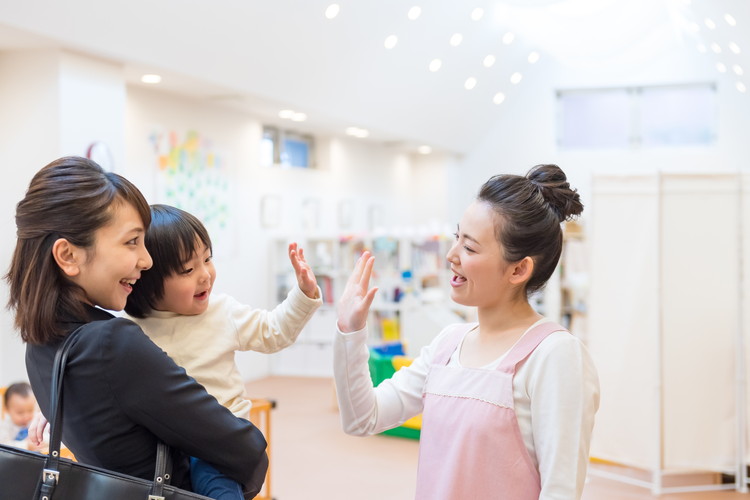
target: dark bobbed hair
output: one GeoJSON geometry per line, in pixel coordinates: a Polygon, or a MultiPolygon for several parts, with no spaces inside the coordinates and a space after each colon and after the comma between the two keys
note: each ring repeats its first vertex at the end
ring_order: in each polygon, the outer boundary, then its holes
{"type": "Polygon", "coordinates": [[[584,210],[577,191],[570,186],[564,172],[557,165],[549,164],[535,165],[525,176],[511,175],[496,175],[489,179],[480,189],[477,199],[490,205],[499,217],[496,227],[496,236],[504,250],[504,258],[510,262],[517,262],[528,256],[534,260],[534,269],[531,277],[526,284],[525,291],[527,296],[543,288],[557,266],[561,254],[563,239],[561,225],[563,221],[572,219],[584,210]]]}
{"type": "Polygon", "coordinates": [[[17,382],[8,386],[3,397],[3,403],[6,409],[10,400],[12,396],[17,395],[26,398],[33,394],[32,388],[28,382],[17,382]]]}
{"type": "Polygon", "coordinates": [[[16,206],[17,242],[8,273],[4,276],[10,287],[9,308],[15,311],[15,325],[19,330],[23,341],[34,344],[44,344],[63,337],[66,333],[60,321],[64,318],[72,318],[84,322],[87,318],[84,302],[85,292],[65,275],[54,260],[51,249],[57,239],[63,238],[75,245],[90,250],[94,248],[96,231],[110,222],[113,216],[112,206],[121,203],[130,203],[139,214],[146,230],[150,222],[150,214],[146,200],[138,189],[123,176],[103,170],[97,163],[85,158],[72,156],[60,158],[50,163],[35,174],[24,197],[16,206]]]}
{"type": "Polygon", "coordinates": [[[156,303],[163,298],[165,279],[184,270],[185,263],[190,260],[197,249],[198,240],[210,250],[212,246],[208,231],[198,218],[181,209],[167,205],[156,204],[151,206],[151,224],[145,240],[146,247],[153,260],[152,268],[142,273],[127,300],[125,311],[133,317],[144,318],[151,314],[156,303]]]}

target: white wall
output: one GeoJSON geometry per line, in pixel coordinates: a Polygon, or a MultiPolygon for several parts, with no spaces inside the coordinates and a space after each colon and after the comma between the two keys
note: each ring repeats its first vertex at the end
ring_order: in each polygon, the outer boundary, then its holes
{"type": "MultiPolygon", "coordinates": [[[[95,140],[101,140],[111,145],[115,153],[122,156],[123,144],[123,107],[124,85],[117,66],[57,50],[30,50],[0,53],[0,138],[0,168],[3,174],[3,181],[0,186],[0,232],[3,236],[0,248],[0,267],[5,274],[9,265],[15,244],[15,205],[22,198],[30,180],[34,173],[49,162],[63,155],[84,155],[88,145],[95,140]]],[[[4,307],[0,313],[0,386],[26,377],[23,355],[23,346],[13,327],[13,317],[4,307]]],[[[0,300],[4,306],[7,301],[7,286],[4,281],[0,285],[0,300]]]]}
{"type": "MultiPolygon", "coordinates": [[[[730,75],[721,75],[714,68],[710,59],[697,59],[694,47],[666,46],[659,52],[648,52],[654,45],[574,67],[541,60],[532,77],[526,78],[509,93],[495,126],[483,137],[478,137],[476,146],[461,165],[462,172],[460,192],[474,193],[490,175],[501,173],[521,174],[537,163],[556,163],[564,169],[572,185],[578,189],[586,206],[590,209],[591,176],[595,173],[647,173],[657,171],[736,171],[750,168],[747,161],[750,145],[747,140],[746,131],[750,122],[750,95],[738,93],[730,75]],[[715,81],[718,91],[718,143],[709,148],[676,148],[625,150],[571,151],[560,150],[556,143],[556,90],[570,89],[679,84],[715,81]]],[[[586,209],[582,221],[586,221],[586,209]]]]}
{"type": "MultiPolygon", "coordinates": [[[[56,82],[56,54],[48,52],[21,52],[17,53],[0,53],[0,110],[0,138],[0,167],[3,173],[3,181],[0,185],[0,229],[3,243],[0,247],[0,267],[3,273],[7,272],[15,244],[15,205],[22,197],[34,172],[57,155],[58,147],[58,120],[56,82]]],[[[13,325],[13,316],[4,308],[8,298],[8,288],[4,280],[0,284],[0,332],[0,384],[5,385],[15,380],[26,379],[22,345],[13,325]]]]}

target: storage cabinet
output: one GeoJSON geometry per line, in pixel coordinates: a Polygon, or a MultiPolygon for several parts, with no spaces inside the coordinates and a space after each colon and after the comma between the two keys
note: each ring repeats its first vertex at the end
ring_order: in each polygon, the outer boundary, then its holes
{"type": "MultiPolygon", "coordinates": [[[[323,293],[324,304],[304,329],[296,343],[272,356],[271,368],[274,374],[305,376],[332,376],[332,346],[336,323],[335,302],[340,296],[359,256],[366,250],[371,251],[376,259],[371,285],[379,287],[368,322],[371,344],[399,340],[405,342],[409,355],[415,355],[447,324],[463,321],[469,313],[449,300],[449,268],[445,257],[452,242],[451,236],[439,235],[418,238],[382,235],[374,237],[310,237],[299,241],[314,272],[323,293]]],[[[271,273],[273,286],[270,300],[273,304],[284,299],[296,280],[287,256],[288,241],[279,239],[273,242],[271,273]]]]}

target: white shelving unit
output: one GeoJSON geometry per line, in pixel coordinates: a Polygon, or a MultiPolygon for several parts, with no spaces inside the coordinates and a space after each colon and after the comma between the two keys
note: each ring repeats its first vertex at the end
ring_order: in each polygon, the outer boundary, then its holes
{"type": "MultiPolygon", "coordinates": [[[[358,257],[365,250],[371,251],[376,259],[372,285],[378,286],[379,291],[373,304],[369,322],[370,342],[374,344],[390,340],[404,341],[410,355],[415,355],[447,324],[463,320],[461,316],[450,311],[460,308],[449,301],[449,270],[445,257],[452,241],[449,237],[408,238],[387,236],[367,237],[345,237],[317,236],[298,241],[315,273],[323,294],[324,304],[307,325],[294,345],[272,355],[271,368],[273,374],[301,376],[332,376],[332,347],[336,321],[335,304],[358,257]]],[[[294,273],[286,255],[288,239],[273,240],[271,275],[271,303],[276,303],[284,298],[295,281],[294,273]]]]}

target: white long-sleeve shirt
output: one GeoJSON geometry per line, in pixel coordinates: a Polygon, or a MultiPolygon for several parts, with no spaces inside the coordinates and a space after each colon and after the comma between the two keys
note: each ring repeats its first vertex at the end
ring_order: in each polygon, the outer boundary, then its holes
{"type": "Polygon", "coordinates": [[[163,311],[154,311],[146,318],[127,317],[138,324],[153,342],[157,345],[222,404],[238,417],[248,419],[252,403],[246,399],[244,383],[235,362],[235,351],[251,351],[266,353],[276,352],[294,343],[306,323],[322,303],[322,298],[310,299],[296,285],[289,293],[286,299],[272,310],[257,309],[240,303],[230,296],[222,294],[211,295],[208,309],[202,314],[189,316],[163,311]]]}
{"type": "MultiPolygon", "coordinates": [[[[566,332],[558,331],[549,335],[517,369],[513,382],[515,410],[524,443],[540,474],[541,482],[540,500],[573,500],[581,497],[589,456],[589,449],[595,414],[599,404],[599,386],[597,373],[589,354],[579,339],[566,332]]],[[[334,346],[334,373],[344,432],[355,435],[370,435],[395,427],[421,412],[423,408],[422,391],[434,354],[451,327],[447,327],[430,345],[425,347],[411,365],[396,372],[393,377],[373,388],[368,368],[367,328],[347,334],[339,331],[334,346]]],[[[448,363],[459,366],[460,344],[448,363]]],[[[485,367],[491,369],[498,367],[502,357],[485,367]]],[[[497,449],[486,453],[499,453],[497,449]]]]}

